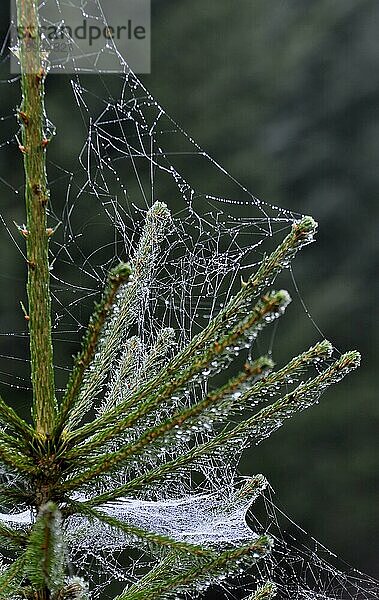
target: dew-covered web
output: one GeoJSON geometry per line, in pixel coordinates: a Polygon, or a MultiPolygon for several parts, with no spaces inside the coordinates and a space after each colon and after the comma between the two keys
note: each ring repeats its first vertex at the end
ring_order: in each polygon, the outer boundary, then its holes
{"type": "MultiPolygon", "coordinates": [[[[146,276],[146,285],[135,306],[137,316],[127,340],[122,340],[122,354],[134,353],[134,371],[125,378],[132,389],[136,377],[146,377],[146,358],[160,335],[166,337],[162,343],[168,355],[181,348],[215,316],[260,262],[282,239],[299,215],[260,201],[232,177],[174,122],[120,58],[124,73],[110,77],[103,75],[84,77],[78,74],[67,80],[66,91],[74,99],[75,123],[80,122],[84,134],[75,168],[69,168],[58,158],[49,162],[51,193],[50,226],[57,229],[51,240],[51,270],[53,297],[54,341],[57,355],[64,357],[62,387],[68,367],[67,348],[72,350],[85,329],[94,301],[98,299],[110,268],[135,255],[147,211],[157,200],[166,203],[173,216],[161,239],[156,240],[156,255],[146,276]]],[[[252,480],[257,492],[246,497],[237,491],[247,481],[238,475],[238,465],[243,446],[237,442],[227,455],[213,454],[198,466],[198,473],[182,472],[139,493],[104,505],[101,510],[130,524],[182,541],[205,544],[220,550],[234,544],[244,544],[267,531],[274,540],[274,550],[246,573],[244,564],[233,580],[224,575],[215,581],[199,583],[199,593],[215,582],[229,598],[242,598],[268,581],[276,581],[279,598],[295,600],[366,600],[378,597],[378,586],[372,579],[340,563],[336,557],[299,528],[275,506],[266,479],[261,475],[252,480]]],[[[72,569],[81,576],[92,570],[91,598],[111,598],[107,586],[112,578],[131,586],[165,556],[128,535],[84,518],[74,517],[67,521],[66,538],[72,569]]],[[[163,459],[189,450],[194,440],[175,438],[175,447],[170,446],[130,463],[127,470],[101,481],[96,493],[116,488],[146,467],[156,466],[160,451],[163,459]]],[[[6,135],[0,141],[3,164],[18,151],[19,137],[12,103],[0,118],[6,135]]],[[[20,172],[15,176],[5,168],[1,174],[2,189],[19,205],[22,193],[20,172]]],[[[2,330],[6,340],[12,340],[16,361],[23,361],[27,327],[20,326],[19,332],[2,330]]],[[[25,258],[23,241],[13,224],[14,210],[0,215],[4,230],[10,235],[21,257],[25,258]]],[[[0,518],[18,527],[32,518],[27,511],[14,509],[0,518]]],[[[117,379],[111,378],[106,394],[95,407],[98,415],[105,411],[117,386],[117,379]]],[[[5,384],[28,389],[28,376],[0,376],[5,384]]],[[[83,13],[104,20],[97,0],[83,3],[83,13]]],[[[202,426],[196,440],[203,443],[212,438],[213,425],[202,426]]],[[[6,78],[1,82],[4,94],[18,89],[19,80],[6,78]]],[[[75,500],[90,499],[92,490],[86,489],[75,500]]],[[[55,133],[53,123],[46,122],[47,136],[55,133]]],[[[8,372],[9,356],[5,356],[1,372],[8,372]]],[[[116,52],[110,40],[103,52],[116,52]]],[[[7,69],[6,42],[4,46],[3,70],[7,69]]],[[[136,427],[130,434],[134,440],[141,432],[136,427]]],[[[56,0],[58,15],[65,3],[56,0]]],[[[4,471],[1,478],[8,480],[12,476],[4,471]]],[[[258,441],[270,434],[262,431],[258,441]]],[[[255,356],[254,346],[247,351],[255,356]]],[[[159,359],[159,345],[154,348],[159,359]]]]}

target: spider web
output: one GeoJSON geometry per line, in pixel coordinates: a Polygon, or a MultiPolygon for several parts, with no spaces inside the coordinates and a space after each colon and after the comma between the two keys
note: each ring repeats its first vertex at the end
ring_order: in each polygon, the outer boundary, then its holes
{"type": "MultiPolygon", "coordinates": [[[[201,148],[165,111],[119,57],[123,72],[108,79],[100,73],[91,78],[75,75],[67,84],[86,132],[75,169],[68,169],[58,162],[49,162],[52,202],[49,218],[52,227],[60,225],[51,241],[54,341],[62,357],[84,331],[94,302],[99,296],[110,268],[132,256],[136,249],[147,210],[158,200],[166,203],[174,216],[162,248],[158,264],[150,275],[149,289],[138,313],[138,321],[134,333],[141,342],[141,354],[152,344],[162,326],[174,329],[176,348],[181,348],[214,316],[240,286],[240,278],[252,272],[300,215],[260,201],[201,148]]],[[[217,583],[228,598],[241,598],[271,579],[278,583],[278,598],[297,600],[366,600],[379,597],[377,583],[359,572],[341,564],[335,556],[297,526],[275,505],[269,487],[251,509],[251,501],[240,503],[227,519],[219,520],[216,507],[231,501],[238,478],[236,474],[240,452],[223,461],[222,472],[216,458],[204,467],[209,492],[200,496],[186,480],[172,481],[152,499],[133,499],[126,506],[110,505],[107,511],[136,525],[148,527],[151,522],[163,535],[174,518],[177,525],[177,539],[194,540],[219,546],[226,542],[241,542],[267,531],[276,542],[273,552],[237,582],[223,575],[217,583]],[[217,495],[215,481],[218,477],[223,479],[224,496],[217,495]]],[[[73,568],[84,575],[89,568],[99,574],[91,598],[110,597],[106,589],[110,577],[132,585],[153,561],[149,553],[129,539],[130,553],[125,553],[125,537],[97,524],[91,532],[76,517],[68,524],[67,537],[73,568]]],[[[13,104],[1,119],[5,134],[0,143],[5,165],[9,154],[19,151],[13,104]]],[[[10,355],[4,355],[6,378],[3,383],[18,388],[28,388],[27,364],[14,375],[8,368],[10,355]]],[[[11,335],[19,362],[24,360],[27,337],[24,326],[17,332],[2,332],[8,342],[11,335]]],[[[2,187],[19,202],[22,191],[21,180],[4,171],[1,177],[2,187]]],[[[1,220],[21,256],[25,258],[22,241],[17,238],[12,223],[14,215],[2,214],[1,220]]],[[[20,525],[30,522],[29,512],[14,509],[0,516],[2,520],[20,525]]],[[[90,13],[103,23],[105,18],[97,1],[83,3],[83,14],[90,13]]],[[[3,80],[3,90],[18,89],[19,80],[3,80]]],[[[2,67],[7,69],[8,59],[5,42],[2,67]]],[[[53,124],[46,121],[47,135],[55,133],[53,124]]],[[[104,51],[118,53],[110,41],[104,51]]],[[[0,476],[7,481],[12,476],[4,471],[0,476]]],[[[70,364],[66,359],[63,374],[70,364]]],[[[58,13],[62,5],[56,0],[58,13]]]]}

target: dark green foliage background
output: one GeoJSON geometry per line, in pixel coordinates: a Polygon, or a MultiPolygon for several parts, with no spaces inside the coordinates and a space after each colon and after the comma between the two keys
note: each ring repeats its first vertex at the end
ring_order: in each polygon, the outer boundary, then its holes
{"type": "MultiPolygon", "coordinates": [[[[379,34],[379,3],[375,0],[163,0],[153,0],[153,73],[142,80],[172,116],[220,163],[260,198],[292,210],[313,215],[321,223],[317,244],[306,250],[295,262],[295,275],[301,295],[318,327],[342,350],[357,348],[363,353],[363,365],[359,372],[329,393],[318,408],[291,421],[286,427],[248,455],[242,465],[243,473],[265,472],[277,493],[277,500],[299,524],[353,565],[379,577],[378,549],[379,525],[377,514],[379,480],[377,379],[379,228],[379,34]]],[[[66,77],[53,77],[48,84],[48,113],[59,129],[50,156],[70,170],[86,134],[75,113],[66,77]]],[[[23,286],[24,266],[4,230],[0,239],[1,265],[0,331],[20,330],[19,299],[24,298],[23,286]]],[[[307,347],[319,337],[289,280],[286,284],[295,300],[277,329],[273,350],[277,361],[307,347]]],[[[14,146],[1,154],[0,175],[18,186],[22,176],[20,159],[14,146]]],[[[1,185],[2,211],[21,223],[23,219],[22,205],[14,206],[14,195],[1,185]]],[[[1,86],[1,114],[8,113],[18,100],[9,86],[1,86]]],[[[0,354],[12,354],[12,339],[0,338],[0,354]]],[[[7,5],[0,8],[3,33],[8,27],[7,5]]],[[[12,394],[23,408],[27,402],[24,394],[12,394]]],[[[9,368],[9,360],[0,366],[2,371],[9,368]]],[[[2,385],[2,393],[9,398],[9,390],[2,385]]],[[[5,122],[1,139],[7,138],[5,122]]],[[[17,374],[18,363],[10,365],[17,374]]]]}
{"type": "MultiPolygon", "coordinates": [[[[378,192],[379,188],[379,4],[375,1],[326,0],[322,1],[230,0],[154,1],[153,58],[152,76],[144,80],[163,105],[204,148],[260,198],[281,206],[313,215],[321,224],[317,244],[307,250],[295,261],[295,275],[303,298],[319,327],[341,350],[356,346],[364,355],[362,370],[328,394],[317,408],[291,421],[285,428],[250,454],[243,465],[246,472],[262,471],[268,475],[281,505],[304,527],[354,565],[379,575],[379,525],[377,515],[379,481],[377,380],[379,228],[378,192]]],[[[308,318],[299,319],[300,305],[296,300],[278,327],[274,348],[275,359],[306,346],[318,335],[308,318]]]]}

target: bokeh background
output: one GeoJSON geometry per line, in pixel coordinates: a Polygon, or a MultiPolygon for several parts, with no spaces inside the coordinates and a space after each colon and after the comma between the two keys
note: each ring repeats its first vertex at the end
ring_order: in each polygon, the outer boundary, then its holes
{"type": "MultiPolygon", "coordinates": [[[[278,327],[273,348],[277,360],[312,344],[319,337],[318,328],[341,350],[357,348],[364,354],[361,370],[327,394],[318,407],[296,418],[246,457],[240,469],[244,473],[264,472],[275,490],[277,503],[311,534],[351,564],[375,576],[379,576],[379,525],[377,509],[379,497],[379,404],[377,396],[378,367],[379,243],[379,2],[373,0],[199,0],[153,0],[153,72],[142,80],[163,106],[201,146],[259,198],[288,209],[313,215],[321,224],[317,242],[297,259],[294,272],[299,295],[290,280],[288,284],[295,301],[278,327]],[[302,301],[308,307],[312,321],[302,307],[302,301]]],[[[48,116],[57,124],[59,134],[52,150],[68,170],[81,145],[83,132],[74,125],[73,101],[67,98],[68,89],[66,77],[54,77],[49,82],[48,116]]],[[[20,329],[19,298],[23,297],[24,266],[6,235],[0,235],[0,332],[20,329]]],[[[12,145],[7,153],[1,155],[0,174],[15,186],[20,185],[20,158],[12,145]]],[[[1,184],[1,211],[22,223],[23,213],[5,184],[1,184]]],[[[1,114],[8,114],[18,100],[14,87],[1,85],[1,114]]],[[[0,10],[2,33],[8,28],[8,7],[2,3],[0,10]]],[[[0,353],[10,355],[12,338],[0,337],[0,353]]],[[[11,124],[2,121],[2,140],[9,139],[11,124]]],[[[14,401],[23,404],[22,392],[13,391],[14,401]]],[[[1,66],[4,79],[6,64],[1,66]]]]}
{"type": "MultiPolygon", "coordinates": [[[[318,327],[342,350],[356,347],[364,354],[361,371],[330,391],[318,407],[296,418],[251,453],[243,465],[244,472],[265,472],[276,491],[276,499],[299,524],[353,565],[379,576],[379,435],[379,405],[377,395],[378,360],[379,240],[379,2],[362,0],[190,0],[153,0],[153,74],[143,80],[172,116],[220,163],[262,200],[316,217],[320,226],[317,243],[303,252],[295,263],[294,272],[301,295],[318,327]]],[[[295,301],[285,319],[281,319],[274,345],[274,354],[289,353],[318,337],[311,320],[299,317],[302,308],[294,290],[290,289],[295,301]]]]}

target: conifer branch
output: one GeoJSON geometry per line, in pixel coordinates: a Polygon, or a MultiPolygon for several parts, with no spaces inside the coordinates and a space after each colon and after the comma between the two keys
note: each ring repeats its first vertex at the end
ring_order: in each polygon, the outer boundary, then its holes
{"type": "Polygon", "coordinates": [[[57,592],[53,600],[90,600],[89,590],[88,585],[82,578],[76,577],[70,577],[67,582],[66,585],[57,592]]]}
{"type": "Polygon", "coordinates": [[[11,548],[15,548],[19,549],[23,548],[26,544],[27,538],[27,534],[23,531],[17,530],[7,526],[4,523],[0,522],[0,542],[10,546],[11,548]]]}
{"type": "Polygon", "coordinates": [[[145,358],[142,357],[144,350],[143,344],[139,338],[135,336],[126,341],[124,351],[119,360],[116,370],[116,377],[111,381],[110,389],[105,401],[99,411],[100,415],[110,410],[116,405],[130,397],[136,389],[157,375],[164,364],[168,362],[169,353],[175,343],[175,331],[171,328],[163,328],[158,334],[155,342],[149,350],[145,358]]]}
{"type": "Polygon", "coordinates": [[[6,465],[17,472],[24,475],[25,473],[31,474],[35,471],[35,466],[33,462],[20,448],[20,442],[13,437],[2,432],[0,432],[0,462],[6,465]]]}
{"type": "Polygon", "coordinates": [[[10,450],[10,452],[19,452],[22,447],[22,440],[17,439],[14,435],[9,434],[4,430],[0,430],[0,448],[2,447],[6,448],[10,450]]]}
{"type": "Polygon", "coordinates": [[[218,446],[230,445],[235,442],[240,443],[241,437],[247,440],[252,437],[256,443],[260,441],[282,426],[284,421],[297,412],[307,409],[318,400],[322,393],[331,385],[337,383],[344,377],[360,365],[360,353],[352,351],[343,355],[337,361],[314,378],[302,383],[294,390],[269,406],[260,410],[257,414],[242,422],[234,428],[215,437],[209,443],[214,452],[218,446]]]}
{"type": "Polygon", "coordinates": [[[26,559],[26,555],[24,554],[16,559],[0,576],[0,600],[8,600],[19,591],[19,587],[23,577],[26,559]]]}
{"type": "Polygon", "coordinates": [[[17,503],[24,504],[30,502],[30,493],[16,486],[7,484],[7,485],[2,484],[0,487],[0,501],[5,505],[11,502],[14,504],[17,503]]]}
{"type": "Polygon", "coordinates": [[[235,501],[239,501],[243,500],[245,502],[248,498],[251,502],[251,499],[255,499],[259,495],[267,488],[268,482],[264,475],[258,474],[247,478],[241,488],[236,492],[235,497],[235,501]]]}
{"type": "Polygon", "coordinates": [[[157,374],[163,366],[163,364],[166,360],[169,352],[175,343],[175,329],[168,327],[159,331],[157,337],[146,358],[141,374],[142,380],[146,380],[157,374]]]}
{"type": "Polygon", "coordinates": [[[26,235],[28,278],[27,290],[29,303],[29,323],[32,385],[33,391],[33,416],[38,434],[43,436],[53,431],[57,408],[55,394],[51,324],[50,274],[48,253],[49,239],[46,211],[49,197],[46,168],[46,148],[44,128],[45,124],[44,87],[45,72],[42,60],[38,7],[37,0],[17,0],[17,23],[20,41],[19,52],[21,68],[22,108],[19,114],[21,122],[25,178],[25,196],[27,220],[26,235]]]}
{"type": "Polygon", "coordinates": [[[216,579],[219,574],[232,573],[235,569],[240,568],[242,561],[247,560],[250,565],[254,564],[270,552],[272,545],[270,538],[266,536],[262,536],[250,544],[239,548],[222,552],[216,557],[210,560],[200,560],[188,565],[182,572],[176,573],[176,569],[180,569],[176,562],[174,557],[163,567],[159,566],[114,600],[157,600],[165,594],[174,591],[179,591],[184,588],[188,589],[193,584],[199,585],[205,580],[216,579]]]}
{"type": "Polygon", "coordinates": [[[272,395],[274,391],[278,393],[281,387],[292,381],[292,382],[310,366],[325,360],[331,357],[333,350],[332,344],[328,340],[323,340],[299,355],[293,358],[289,363],[279,370],[271,372],[264,380],[259,381],[245,392],[239,400],[240,405],[245,407],[248,405],[253,406],[267,400],[268,394],[272,395]]]}
{"type": "Polygon", "coordinates": [[[262,587],[261,587],[254,592],[247,600],[273,600],[277,595],[277,587],[274,583],[268,582],[262,587]]]}
{"type": "MultiPolygon", "coordinates": [[[[210,393],[204,401],[180,413],[175,419],[174,427],[180,417],[184,417],[194,408],[196,413],[200,405],[199,415],[203,413],[206,408],[213,405],[227,396],[238,388],[244,382],[248,381],[249,377],[258,377],[254,384],[238,397],[238,408],[240,409],[252,403],[253,398],[257,402],[265,401],[273,388],[278,393],[278,385],[285,385],[290,377],[294,378],[296,374],[300,372],[313,363],[329,357],[332,350],[331,344],[327,341],[322,341],[295,358],[283,368],[268,375],[265,370],[272,368],[272,363],[265,357],[260,358],[251,365],[247,365],[247,372],[238,375],[220,388],[210,393]],[[261,379],[262,374],[266,376],[261,379]]],[[[116,492],[109,492],[97,497],[100,502],[124,496],[133,480],[124,486],[120,486],[116,492]]],[[[89,444],[74,450],[72,454],[67,454],[67,458],[77,458],[81,456],[82,448],[88,450],[92,440],[89,444]]],[[[135,454],[137,444],[143,442],[143,438],[136,443],[122,449],[126,453],[135,454]]],[[[148,432],[150,443],[155,439],[159,426],[152,431],[148,432]]],[[[187,454],[180,456],[180,464],[183,465],[183,460],[186,456],[193,457],[192,450],[187,454]]],[[[109,456],[97,457],[99,467],[104,460],[109,460],[109,456]]],[[[237,402],[230,401],[229,411],[237,402]]],[[[83,455],[87,456],[86,465],[89,463],[88,452],[83,455]]],[[[185,424],[186,418],[181,421],[181,427],[185,424]]],[[[228,416],[228,411],[225,411],[225,420],[228,416]]],[[[187,418],[194,418],[194,414],[187,418]]],[[[171,461],[169,465],[174,466],[171,461]]],[[[168,426],[168,420],[165,425],[168,426]]]]}
{"type": "MultiPolygon", "coordinates": [[[[82,455],[86,456],[85,465],[88,466],[93,464],[93,469],[104,470],[108,471],[111,467],[111,464],[117,464],[124,461],[131,456],[135,456],[141,453],[145,447],[157,441],[164,436],[167,443],[167,434],[178,427],[183,428],[187,421],[193,422],[196,417],[203,414],[206,409],[217,404],[227,396],[234,393],[246,382],[251,378],[257,376],[257,365],[252,366],[246,365],[245,370],[231,379],[223,386],[207,395],[203,400],[189,408],[179,412],[171,418],[149,430],[135,442],[123,447],[118,451],[111,454],[97,456],[92,459],[88,457],[89,451],[104,444],[100,439],[92,440],[87,444],[81,448],[65,455],[67,461],[72,460],[75,470],[80,464],[78,460],[82,455]]],[[[259,370],[262,370],[262,362],[259,360],[259,370]]]]}
{"type": "MultiPolygon", "coordinates": [[[[246,343],[246,336],[255,336],[267,323],[281,315],[290,301],[288,293],[282,290],[263,297],[256,305],[251,313],[240,322],[230,331],[222,337],[213,341],[200,353],[193,356],[190,364],[184,369],[175,372],[170,367],[170,377],[167,382],[155,389],[149,398],[148,394],[151,390],[151,384],[138,389],[126,405],[122,403],[89,424],[72,433],[67,439],[71,447],[98,431],[102,432],[96,440],[101,444],[115,436],[126,428],[132,426],[137,420],[146,415],[165,400],[169,400],[174,393],[190,382],[195,375],[200,374],[214,361],[220,359],[228,348],[240,343],[246,343]],[[130,406],[133,402],[138,402],[138,408],[126,418],[117,420],[125,411],[126,406],[130,406]],[[109,426],[109,430],[104,429],[109,426]]],[[[157,376],[157,381],[165,381],[166,368],[157,376]]],[[[96,444],[92,440],[90,444],[96,444]]]]}
{"type": "Polygon", "coordinates": [[[111,528],[121,531],[131,538],[138,538],[143,544],[152,545],[165,548],[169,548],[176,551],[190,554],[196,556],[212,556],[213,552],[197,545],[176,540],[164,535],[157,534],[147,530],[125,523],[114,517],[108,515],[101,511],[92,509],[86,504],[69,500],[69,505],[68,514],[81,514],[90,519],[96,519],[106,524],[111,528]]]}
{"type": "Polygon", "coordinates": [[[6,404],[0,396],[0,423],[7,427],[14,433],[20,436],[23,440],[27,442],[31,442],[36,432],[20,417],[17,414],[10,406],[6,404]]]}
{"type": "Polygon", "coordinates": [[[120,402],[120,397],[124,400],[124,395],[130,396],[132,390],[128,389],[126,393],[124,391],[126,379],[139,378],[141,356],[143,352],[143,344],[139,337],[133,336],[125,342],[124,349],[119,360],[118,368],[116,372],[116,376],[112,379],[108,394],[107,395],[99,410],[100,415],[110,410],[120,402]]]}
{"type": "MultiPolygon", "coordinates": [[[[186,410],[179,412],[174,418],[174,427],[182,420],[181,427],[188,419],[192,419],[201,414],[209,407],[213,406],[223,399],[227,396],[234,393],[250,380],[256,380],[267,375],[273,367],[275,365],[269,357],[261,357],[251,363],[245,363],[243,371],[236,376],[232,378],[223,386],[209,394],[203,401],[186,410]]],[[[90,458],[90,452],[99,447],[103,447],[105,435],[109,432],[105,434],[100,433],[99,436],[93,438],[86,444],[75,448],[70,452],[66,452],[65,459],[68,462],[73,462],[75,467],[80,465],[78,459],[81,457],[86,457],[85,462],[87,466],[93,462],[97,462],[99,457],[90,458]]],[[[150,442],[160,437],[157,433],[163,425],[168,426],[169,420],[149,431],[150,442]]]]}
{"type": "Polygon", "coordinates": [[[242,506],[244,507],[253,505],[257,498],[263,494],[268,485],[268,480],[261,474],[257,474],[244,480],[243,485],[235,491],[234,495],[231,497],[230,502],[223,506],[223,511],[226,512],[235,510],[236,506],[242,506]]]}
{"type": "MultiPolygon", "coordinates": [[[[62,587],[64,580],[64,568],[65,562],[63,538],[61,526],[61,516],[59,511],[54,503],[50,502],[41,507],[39,514],[29,537],[28,545],[26,551],[26,557],[25,572],[31,583],[38,592],[43,594],[44,589],[52,592],[62,587]]],[[[50,593],[46,597],[50,597],[50,593]]]]}
{"type": "MultiPolygon", "coordinates": [[[[317,228],[317,223],[310,217],[304,217],[302,220],[294,223],[290,232],[274,252],[267,258],[263,260],[258,270],[243,285],[241,289],[209,324],[204,330],[194,337],[187,347],[175,356],[160,373],[139,390],[140,395],[146,396],[155,390],[162,379],[166,379],[185,367],[198,352],[202,352],[207,344],[211,344],[213,340],[221,336],[222,332],[228,331],[246,315],[248,304],[255,298],[270,284],[274,281],[279,272],[288,265],[302,247],[312,242],[317,228]]],[[[129,408],[135,397],[132,397],[105,414],[95,421],[75,431],[72,437],[72,443],[78,443],[94,434],[96,430],[110,425],[129,408]]]]}
{"type": "Polygon", "coordinates": [[[169,352],[173,348],[175,341],[175,331],[171,328],[164,328],[159,331],[155,341],[151,347],[146,351],[144,346],[140,338],[136,336],[132,337],[125,342],[123,352],[118,360],[115,368],[116,374],[111,380],[108,392],[97,413],[101,415],[115,407],[119,403],[131,397],[134,391],[143,384],[155,376],[168,360],[169,352]]]}
{"type": "Polygon", "coordinates": [[[222,331],[228,330],[245,315],[250,302],[259,296],[272,284],[279,273],[288,266],[298,252],[306,245],[314,241],[314,236],[317,230],[317,224],[312,217],[307,216],[293,224],[290,232],[279,246],[267,257],[263,259],[257,271],[248,278],[247,282],[243,282],[240,290],[216,316],[190,343],[176,358],[176,362],[172,365],[173,369],[185,362],[186,358],[202,347],[222,331]]]}
{"type": "Polygon", "coordinates": [[[131,268],[129,264],[121,263],[109,273],[107,284],[100,303],[96,304],[94,312],[90,319],[87,331],[82,342],[82,349],[77,357],[68,383],[66,392],[59,412],[57,425],[55,435],[60,435],[70,413],[73,419],[85,412],[85,402],[83,398],[78,403],[78,394],[80,390],[85,372],[91,363],[95,354],[101,332],[102,332],[105,322],[114,304],[118,292],[121,285],[127,284],[131,275],[131,268]]]}
{"type": "Polygon", "coordinates": [[[205,443],[195,446],[186,453],[143,474],[116,489],[96,496],[85,503],[90,506],[94,506],[120,498],[141,489],[145,489],[150,485],[159,481],[163,481],[166,477],[184,469],[189,466],[193,470],[202,459],[219,451],[225,451],[228,446],[237,442],[242,452],[243,447],[241,439],[247,440],[252,437],[255,441],[259,441],[283,425],[284,421],[296,412],[306,409],[316,402],[323,392],[331,385],[338,382],[346,375],[359,366],[360,356],[358,352],[351,352],[344,355],[332,365],[313,379],[299,385],[295,390],[253,416],[231,429],[226,429],[205,443]]]}
{"type": "MultiPolygon", "coordinates": [[[[288,296],[286,292],[279,292],[263,298],[256,306],[253,312],[227,336],[220,340],[213,343],[211,347],[190,366],[184,374],[180,374],[163,390],[159,390],[155,397],[141,405],[125,419],[121,420],[108,431],[104,431],[87,443],[83,451],[87,454],[91,450],[102,445],[108,440],[132,425],[139,419],[144,416],[166,397],[170,398],[173,392],[184,385],[196,373],[202,369],[225,350],[230,344],[234,344],[248,332],[262,327],[267,319],[279,315],[288,302],[288,296]]],[[[65,492],[70,489],[74,489],[78,486],[107,471],[144,447],[171,430],[177,425],[181,425],[190,418],[195,417],[203,412],[206,408],[224,397],[226,392],[236,388],[241,382],[241,374],[236,379],[224,386],[219,394],[214,394],[209,396],[201,402],[186,410],[181,412],[173,418],[146,433],[140,441],[112,454],[98,457],[97,463],[94,467],[65,483],[62,488],[65,492]]],[[[71,456],[78,456],[79,450],[74,450],[71,456]]],[[[70,458],[70,454],[66,453],[66,461],[70,458]]],[[[243,378],[251,375],[245,374],[243,378]]]]}
{"type": "Polygon", "coordinates": [[[102,344],[98,344],[96,354],[91,362],[91,372],[87,372],[82,387],[77,408],[70,416],[69,423],[71,428],[82,419],[83,411],[80,407],[86,408],[93,403],[95,396],[101,389],[106,376],[112,367],[116,356],[119,350],[120,341],[127,331],[136,320],[141,309],[141,298],[146,299],[146,290],[155,267],[159,245],[171,221],[171,216],[166,204],[157,201],[147,212],[142,234],[134,256],[131,261],[131,270],[133,274],[129,285],[123,285],[116,299],[117,311],[113,311],[106,323],[102,344]]]}

